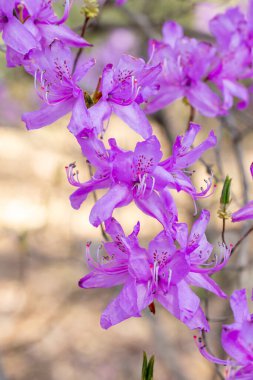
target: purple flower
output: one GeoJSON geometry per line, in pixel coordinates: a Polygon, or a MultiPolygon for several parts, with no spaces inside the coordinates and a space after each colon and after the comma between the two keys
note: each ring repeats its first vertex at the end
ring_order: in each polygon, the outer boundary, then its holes
{"type": "Polygon", "coordinates": [[[178,225],[177,240],[181,248],[177,248],[175,242],[170,235],[163,231],[150,242],[148,249],[140,247],[137,237],[139,230],[139,224],[136,225],[132,234],[126,237],[121,227],[114,218],[106,221],[106,231],[111,235],[113,242],[105,243],[106,255],[101,255],[98,251],[96,262],[89,253],[90,242],[87,247],[87,262],[91,272],[80,280],[79,285],[83,288],[109,287],[123,284],[121,292],[107,307],[101,317],[101,326],[106,329],[130,317],[140,317],[142,311],[156,300],[191,329],[199,329],[210,330],[200,304],[200,298],[190,289],[190,285],[201,287],[210,291],[221,297],[226,297],[217,284],[209,277],[209,273],[213,273],[225,265],[228,258],[228,252],[223,248],[226,252],[222,262],[217,262],[214,266],[212,262],[207,263],[213,247],[207,242],[205,235],[205,229],[209,219],[209,212],[204,210],[199,219],[195,223],[189,236],[188,235],[187,225],[183,224],[178,225]]]}
{"type": "MultiPolygon", "coordinates": [[[[249,202],[244,206],[232,214],[232,222],[239,222],[244,220],[253,219],[253,200],[249,202]]],[[[253,161],[250,167],[250,171],[253,178],[253,161]]]]}
{"type": "Polygon", "coordinates": [[[112,215],[114,208],[124,206],[134,200],[137,206],[144,212],[160,221],[165,229],[169,228],[177,213],[173,204],[172,198],[167,188],[185,191],[194,199],[206,196],[212,184],[211,179],[206,188],[197,193],[189,177],[185,174],[184,170],[198,159],[203,152],[216,144],[216,138],[212,131],[207,139],[195,148],[191,148],[193,142],[200,129],[198,125],[191,123],[190,127],[184,136],[179,136],[174,144],[172,156],[166,160],[161,162],[162,154],[159,141],[154,135],[144,141],[137,144],[134,152],[121,150],[114,139],[109,139],[110,149],[106,150],[102,142],[97,139],[95,135],[91,133],[88,137],[78,138],[84,155],[97,170],[91,181],[82,183],[74,179],[73,171],[74,166],[70,165],[68,172],[69,182],[78,188],[70,197],[72,207],[78,209],[89,193],[94,190],[109,187],[109,191],[93,206],[90,216],[90,222],[96,227],[112,215]],[[171,209],[172,213],[167,212],[171,209]]]}
{"type": "Polygon", "coordinates": [[[209,117],[213,117],[221,113],[221,105],[219,97],[213,92],[205,82],[216,60],[216,49],[211,44],[204,42],[200,42],[192,38],[184,37],[182,27],[174,21],[167,21],[163,27],[163,41],[150,40],[150,63],[155,64],[162,63],[162,71],[157,80],[157,91],[154,90],[149,100],[146,110],[149,114],[164,107],[179,98],[186,98],[188,102],[202,114],[209,117]]]}
{"type": "Polygon", "coordinates": [[[224,101],[223,106],[225,110],[227,110],[232,107],[234,96],[240,100],[237,105],[239,109],[245,108],[248,104],[249,100],[249,93],[245,86],[237,80],[252,77],[252,65],[253,29],[250,21],[253,16],[253,3],[251,0],[250,2],[249,22],[245,17],[239,8],[231,8],[227,10],[225,14],[220,14],[214,17],[210,23],[210,29],[212,33],[216,38],[217,42],[217,47],[218,57],[217,62],[212,72],[208,75],[208,79],[214,82],[221,91],[222,92],[224,101]]]}
{"type": "Polygon", "coordinates": [[[152,136],[146,140],[137,144],[134,152],[130,151],[124,151],[117,146],[115,139],[109,139],[110,149],[106,150],[104,145],[93,133],[87,138],[83,138],[79,139],[82,149],[84,155],[97,170],[95,174],[88,182],[82,183],[75,179],[73,171],[75,165],[70,165],[67,170],[69,182],[78,189],[69,197],[73,208],[78,209],[89,193],[95,190],[103,188],[109,188],[108,192],[98,200],[91,210],[90,218],[90,222],[95,226],[110,218],[115,208],[127,205],[133,200],[140,209],[149,215],[156,218],[163,224],[164,228],[169,228],[177,213],[171,195],[165,188],[173,178],[167,171],[158,165],[162,155],[160,148],[160,144],[156,137],[152,136]]]}
{"type": "Polygon", "coordinates": [[[55,41],[43,52],[35,51],[30,54],[25,66],[28,72],[34,75],[35,87],[39,96],[42,101],[42,107],[38,110],[23,114],[22,119],[26,124],[27,129],[36,129],[48,125],[52,123],[64,115],[71,111],[75,112],[75,104],[79,102],[80,97],[83,102],[83,91],[77,84],[87,72],[95,63],[92,59],[85,64],[78,66],[72,75],[73,63],[73,57],[70,49],[59,41],[55,41]]]}
{"type": "Polygon", "coordinates": [[[243,42],[249,47],[253,47],[253,37],[252,33],[253,29],[252,25],[253,13],[253,1],[249,0],[248,14],[247,17],[242,13],[239,7],[230,8],[223,14],[218,14],[211,20],[209,25],[211,33],[214,35],[220,48],[226,50],[231,50],[238,48],[243,42]]]}
{"type": "Polygon", "coordinates": [[[205,140],[195,148],[192,147],[195,139],[201,128],[198,124],[190,123],[189,127],[184,136],[177,136],[172,149],[172,156],[160,164],[167,172],[171,173],[174,179],[174,184],[170,182],[170,187],[174,188],[178,191],[182,190],[190,194],[193,200],[200,197],[210,196],[212,194],[208,191],[212,188],[212,178],[209,178],[209,181],[205,180],[206,184],[206,188],[201,188],[200,192],[197,191],[190,178],[187,174],[191,174],[194,173],[186,169],[199,159],[205,151],[215,146],[217,142],[217,139],[212,130],[210,133],[206,140],[205,140]]]}
{"type": "Polygon", "coordinates": [[[253,314],[250,314],[248,309],[246,293],[246,289],[237,290],[231,295],[230,303],[234,316],[235,322],[230,325],[223,325],[221,341],[222,341],[222,345],[227,354],[234,359],[230,360],[221,360],[209,354],[203,345],[201,339],[198,342],[198,344],[201,354],[209,360],[218,364],[231,366],[230,367],[226,380],[251,380],[253,371],[253,314]]]}
{"type": "Polygon", "coordinates": [[[69,27],[61,25],[67,20],[70,9],[70,1],[66,0],[64,13],[62,18],[58,19],[53,10],[52,4],[52,0],[24,0],[20,1],[14,0],[0,0],[0,29],[3,33],[3,39],[7,47],[7,64],[10,67],[22,64],[23,60],[27,53],[34,49],[43,49],[57,39],[68,46],[83,47],[91,45],[75,33],[69,27]]]}
{"type": "Polygon", "coordinates": [[[108,119],[113,112],[119,116],[125,123],[144,138],[150,137],[152,133],[152,128],[140,106],[145,100],[143,96],[145,89],[151,87],[161,69],[160,64],[153,66],[147,65],[143,59],[133,57],[129,55],[123,55],[115,68],[112,64],[108,64],[104,69],[99,89],[101,93],[101,99],[91,108],[93,125],[96,129],[98,133],[103,133],[103,122],[108,119]]]}

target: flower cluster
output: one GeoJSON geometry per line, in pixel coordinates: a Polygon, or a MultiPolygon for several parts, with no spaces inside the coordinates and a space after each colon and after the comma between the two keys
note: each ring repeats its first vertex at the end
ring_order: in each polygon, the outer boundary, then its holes
{"type": "Polygon", "coordinates": [[[208,210],[203,210],[199,218],[193,225],[190,234],[186,223],[174,223],[175,237],[168,229],[161,232],[149,243],[148,250],[140,247],[137,236],[140,228],[139,223],[135,226],[130,236],[126,237],[122,228],[116,220],[111,218],[106,221],[106,231],[112,238],[112,242],[104,243],[106,253],[101,255],[98,251],[96,262],[90,253],[90,242],[87,246],[87,264],[92,271],[79,281],[82,288],[109,287],[124,284],[121,292],[107,307],[101,316],[101,327],[107,328],[132,316],[139,317],[142,310],[149,306],[156,300],[191,329],[209,330],[209,325],[201,308],[199,297],[190,289],[190,285],[204,288],[220,297],[227,298],[224,293],[209,275],[219,270],[226,264],[230,252],[222,245],[220,255],[215,255],[211,258],[213,246],[206,239],[205,232],[210,216],[208,210]]]}
{"type": "Polygon", "coordinates": [[[213,43],[202,41],[184,36],[182,27],[174,21],[167,21],[163,27],[163,37],[161,41],[151,40],[149,46],[150,63],[162,62],[162,69],[157,82],[157,93],[153,92],[147,102],[147,113],[157,111],[177,99],[183,98],[193,107],[205,116],[212,117],[226,114],[233,105],[234,97],[239,99],[237,106],[241,110],[248,105],[250,88],[245,87],[244,80],[253,78],[252,66],[253,40],[252,35],[253,1],[249,0],[248,18],[243,14],[238,7],[229,9],[226,13],[215,17],[210,23],[210,30],[217,41],[213,43]]]}
{"type": "MultiPolygon", "coordinates": [[[[120,293],[106,308],[101,317],[101,326],[106,329],[131,317],[140,317],[143,310],[149,307],[154,313],[156,301],[191,329],[209,331],[209,325],[199,298],[192,290],[192,286],[207,290],[222,298],[228,297],[210,276],[222,269],[228,262],[232,248],[224,243],[220,244],[218,254],[205,235],[210,217],[209,210],[202,210],[191,228],[180,222],[173,193],[182,191],[191,197],[197,215],[196,199],[211,196],[215,188],[212,176],[204,180],[205,186],[197,189],[191,178],[191,166],[209,149],[215,147],[217,140],[212,130],[205,140],[196,145],[195,140],[201,128],[191,121],[184,134],[176,137],[170,156],[164,159],[159,140],[153,133],[147,114],[160,110],[175,100],[181,98],[205,116],[212,117],[226,113],[232,106],[234,97],[239,98],[238,108],[248,106],[249,92],[242,80],[252,78],[253,41],[252,36],[253,0],[249,4],[248,19],[236,8],[230,9],[223,15],[216,16],[210,23],[210,29],[216,40],[215,44],[184,36],[182,27],[173,21],[167,21],[163,27],[163,39],[149,41],[149,60],[122,54],[117,64],[107,63],[98,79],[96,88],[91,94],[82,87],[81,81],[96,64],[95,59],[73,54],[71,47],[83,48],[91,45],[64,24],[70,12],[71,2],[66,0],[62,18],[58,18],[54,12],[52,0],[12,0],[8,1],[0,0],[0,29],[7,49],[6,58],[8,67],[20,65],[34,78],[34,87],[41,102],[40,109],[23,114],[23,120],[29,130],[45,127],[71,112],[68,128],[75,138],[85,158],[95,169],[94,175],[86,182],[80,182],[73,163],[66,168],[68,181],[75,189],[70,198],[72,207],[78,210],[90,193],[100,189],[107,191],[94,205],[90,213],[90,223],[96,227],[105,225],[105,232],[111,236],[111,241],[98,248],[95,259],[91,251],[91,242],[86,245],[87,264],[90,271],[78,284],[83,288],[90,288],[122,286],[120,293]],[[141,211],[160,222],[162,231],[150,241],[147,248],[141,246],[138,239],[140,224],[135,225],[131,234],[126,236],[122,227],[113,217],[114,209],[128,206],[133,201],[141,211]],[[105,135],[112,114],[116,114],[129,127],[142,137],[132,152],[119,146],[114,138],[109,139],[107,148],[101,138],[105,135]]],[[[201,353],[212,361],[242,368],[230,371],[229,379],[247,379],[244,375],[253,371],[252,334],[252,317],[246,311],[244,291],[236,291],[230,299],[237,323],[223,328],[222,339],[224,350],[236,360],[226,363],[210,356],[199,341],[201,353]]],[[[232,215],[232,222],[253,218],[253,205],[252,201],[232,215]]],[[[117,0],[116,5],[123,5],[124,0],[117,0]]]]}

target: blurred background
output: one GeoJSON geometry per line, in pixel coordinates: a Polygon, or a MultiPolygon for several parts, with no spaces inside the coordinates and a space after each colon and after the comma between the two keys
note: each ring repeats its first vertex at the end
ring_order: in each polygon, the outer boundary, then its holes
{"type": "MultiPolygon", "coordinates": [[[[71,208],[68,198],[73,189],[67,182],[64,167],[73,161],[77,162],[81,181],[89,178],[88,168],[73,137],[66,128],[68,117],[62,119],[53,125],[36,131],[28,132],[20,120],[22,112],[34,109],[38,106],[32,80],[22,69],[6,69],[4,54],[0,53],[0,284],[0,380],[137,380],[141,378],[142,351],[156,355],[155,380],[214,380],[220,378],[214,366],[201,357],[193,341],[193,333],[158,305],[155,317],[146,310],[142,319],[133,318],[104,332],[99,325],[100,313],[119,289],[84,290],[77,287],[78,280],[87,273],[84,258],[85,242],[91,239],[94,249],[103,240],[100,231],[88,224],[88,216],[93,203],[91,195],[78,212],[71,208]]],[[[97,57],[97,66],[83,84],[84,89],[93,89],[104,65],[108,63],[116,63],[122,53],[129,53],[146,58],[147,42],[149,37],[159,37],[162,24],[166,19],[174,19],[183,25],[187,35],[207,40],[212,39],[208,33],[208,21],[216,14],[233,5],[239,5],[246,11],[247,1],[237,1],[129,0],[124,8],[115,7],[113,2],[106,3],[97,20],[89,26],[86,38],[96,46],[92,49],[85,49],[85,55],[97,57]]],[[[252,106],[243,112],[233,110],[231,120],[208,119],[197,115],[195,121],[201,124],[203,128],[196,144],[206,137],[213,128],[219,139],[218,148],[205,154],[203,162],[195,165],[194,182],[200,189],[211,168],[215,175],[218,187],[214,196],[199,201],[199,207],[211,209],[212,215],[208,237],[217,249],[221,236],[222,221],[217,217],[223,177],[228,173],[233,179],[231,212],[243,205],[245,199],[252,199],[252,185],[248,166],[253,161],[252,146],[252,106]]],[[[248,238],[231,260],[227,269],[215,277],[224,290],[230,293],[237,287],[252,288],[252,241],[248,238]]],[[[169,140],[185,131],[189,113],[188,107],[179,101],[151,119],[155,133],[161,141],[165,158],[170,154],[171,145],[169,140]]],[[[116,210],[114,216],[125,226],[125,232],[129,233],[137,220],[141,222],[141,241],[144,247],[162,229],[159,224],[139,212],[134,205],[116,210]]],[[[232,320],[228,302],[209,295],[208,300],[208,314],[212,329],[208,341],[211,351],[220,357],[224,356],[219,343],[220,319],[227,323],[232,320]]],[[[105,139],[114,136],[122,148],[133,149],[139,137],[118,119],[112,116],[105,139]]],[[[175,194],[181,221],[192,222],[194,212],[191,200],[185,194],[175,194]]],[[[226,238],[229,243],[235,243],[247,228],[227,222],[226,238]]],[[[82,23],[80,8],[82,1],[75,1],[69,22],[72,27],[78,31],[82,23]]],[[[207,293],[196,290],[205,304],[207,293]]]]}

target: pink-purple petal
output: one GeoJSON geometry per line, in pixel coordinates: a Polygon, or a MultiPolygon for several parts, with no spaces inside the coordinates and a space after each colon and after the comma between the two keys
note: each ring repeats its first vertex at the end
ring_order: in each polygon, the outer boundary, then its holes
{"type": "Polygon", "coordinates": [[[72,110],[74,103],[74,99],[69,99],[71,100],[66,101],[53,105],[42,104],[41,109],[30,112],[24,113],[22,116],[22,121],[26,122],[26,127],[28,130],[37,129],[51,124],[72,110]]]}
{"type": "Polygon", "coordinates": [[[13,16],[6,24],[3,30],[3,39],[6,45],[10,47],[16,51],[22,54],[26,54],[31,50],[39,47],[38,41],[34,37],[26,28],[24,24],[23,24],[13,16]]]}
{"type": "Polygon", "coordinates": [[[103,197],[99,199],[93,207],[90,214],[90,223],[96,227],[100,224],[106,220],[111,217],[113,212],[116,207],[120,207],[126,205],[130,203],[132,199],[132,197],[127,186],[117,184],[110,188],[110,189],[103,197]]]}
{"type": "Polygon", "coordinates": [[[244,220],[253,219],[253,201],[250,201],[244,206],[240,209],[233,213],[232,214],[232,222],[239,222],[244,220]]]}
{"type": "Polygon", "coordinates": [[[145,139],[149,138],[152,134],[152,129],[151,125],[148,120],[143,111],[137,103],[133,102],[133,103],[127,106],[122,106],[111,102],[113,110],[117,116],[118,116],[131,128],[137,133],[139,134],[145,139]]]}
{"type": "Polygon", "coordinates": [[[237,290],[233,292],[230,299],[230,303],[234,316],[236,322],[241,323],[246,319],[249,313],[247,301],[247,298],[246,289],[240,289],[242,290],[237,290]]]}
{"type": "Polygon", "coordinates": [[[106,308],[102,314],[100,322],[102,328],[107,329],[112,326],[117,324],[131,317],[139,317],[141,316],[137,301],[137,292],[136,285],[135,281],[130,279],[125,284],[123,288],[119,294],[106,308]]]}

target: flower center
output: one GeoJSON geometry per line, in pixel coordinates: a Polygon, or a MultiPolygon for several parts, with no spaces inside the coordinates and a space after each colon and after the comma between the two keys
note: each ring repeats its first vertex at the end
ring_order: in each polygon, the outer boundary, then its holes
{"type": "Polygon", "coordinates": [[[26,20],[30,17],[30,15],[27,9],[23,3],[22,2],[18,2],[15,6],[15,7],[13,11],[13,15],[23,24],[24,24],[26,20]]]}

